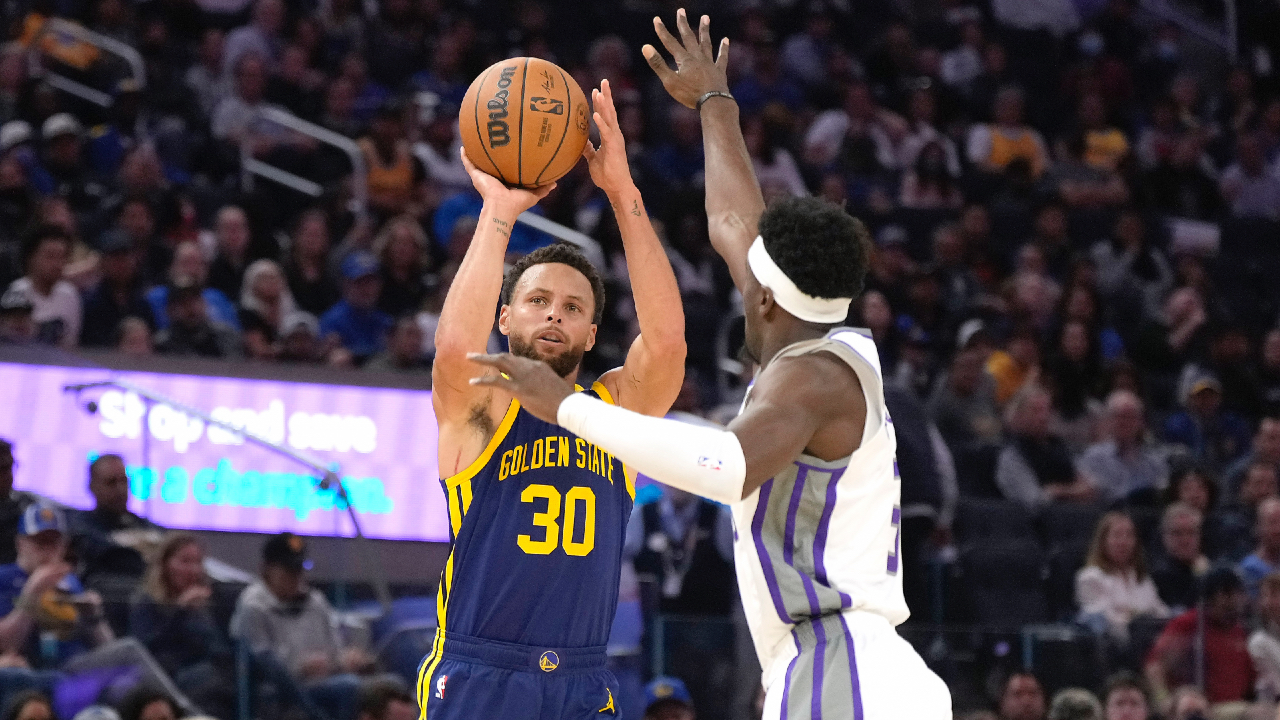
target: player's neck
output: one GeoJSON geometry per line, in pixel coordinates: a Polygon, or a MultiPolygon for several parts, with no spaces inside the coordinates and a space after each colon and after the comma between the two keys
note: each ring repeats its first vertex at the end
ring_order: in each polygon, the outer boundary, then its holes
{"type": "Polygon", "coordinates": [[[777,354],[787,347],[796,343],[824,337],[830,330],[832,326],[818,325],[796,320],[782,321],[778,324],[775,332],[767,333],[762,340],[762,346],[760,356],[760,363],[762,368],[767,366],[777,354]]]}

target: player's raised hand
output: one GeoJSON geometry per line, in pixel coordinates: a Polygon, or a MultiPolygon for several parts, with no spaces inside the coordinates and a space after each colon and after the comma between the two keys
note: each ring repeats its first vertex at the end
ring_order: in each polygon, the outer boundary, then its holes
{"type": "Polygon", "coordinates": [[[597,149],[588,139],[583,154],[586,159],[593,182],[611,197],[633,186],[625,145],[608,79],[602,81],[600,88],[592,90],[592,103],[594,110],[594,120],[600,134],[600,145],[597,149]]]}
{"type": "Polygon", "coordinates": [[[557,414],[561,402],[575,392],[574,386],[561,377],[544,362],[506,353],[492,354],[468,353],[468,359],[491,370],[485,375],[471,379],[470,384],[478,386],[496,387],[508,392],[520,402],[522,407],[538,418],[546,422],[557,424],[557,414]]]}
{"type": "Polygon", "coordinates": [[[555,188],[555,183],[529,190],[517,187],[509,187],[496,178],[478,169],[467,156],[465,149],[461,149],[460,153],[463,164],[469,175],[475,188],[486,204],[490,204],[505,214],[509,213],[518,214],[534,206],[555,188]]]}
{"type": "Polygon", "coordinates": [[[680,40],[670,33],[660,18],[654,17],[654,26],[659,39],[676,62],[676,69],[672,70],[663,56],[653,45],[643,45],[642,53],[669,93],[675,100],[690,108],[696,108],[697,102],[707,92],[729,92],[726,70],[729,41],[727,37],[721,40],[718,52],[713,56],[714,47],[710,35],[708,16],[702,15],[697,35],[690,26],[684,8],[678,10],[676,22],[680,40]]]}

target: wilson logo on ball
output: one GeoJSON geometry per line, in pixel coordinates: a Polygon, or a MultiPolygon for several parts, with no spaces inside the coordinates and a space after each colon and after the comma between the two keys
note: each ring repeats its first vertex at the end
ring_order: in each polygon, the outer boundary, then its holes
{"type": "Polygon", "coordinates": [[[509,125],[505,120],[508,116],[508,90],[517,67],[510,66],[502,69],[500,77],[497,84],[499,89],[495,94],[494,98],[488,101],[486,106],[489,111],[489,120],[487,126],[489,145],[493,147],[502,147],[510,143],[510,132],[509,125]]]}

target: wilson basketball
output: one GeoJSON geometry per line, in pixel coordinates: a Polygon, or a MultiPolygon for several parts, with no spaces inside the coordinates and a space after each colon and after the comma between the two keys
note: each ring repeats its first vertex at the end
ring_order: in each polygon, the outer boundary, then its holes
{"type": "Polygon", "coordinates": [[[538,58],[517,57],[494,64],[473,81],[466,94],[459,113],[460,136],[468,156],[477,167],[508,184],[530,188],[546,185],[564,176],[580,160],[588,135],[588,108],[585,95],[575,80],[555,64],[538,58]]]}

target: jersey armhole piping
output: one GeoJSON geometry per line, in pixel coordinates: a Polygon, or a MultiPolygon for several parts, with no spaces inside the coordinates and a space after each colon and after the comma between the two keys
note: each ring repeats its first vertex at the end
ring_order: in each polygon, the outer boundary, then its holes
{"type": "Polygon", "coordinates": [[[473,477],[488,464],[493,454],[509,432],[520,410],[520,405],[518,401],[513,399],[510,404],[506,414],[484,450],[465,470],[443,479],[447,481],[457,479],[469,479],[473,477]]]}

